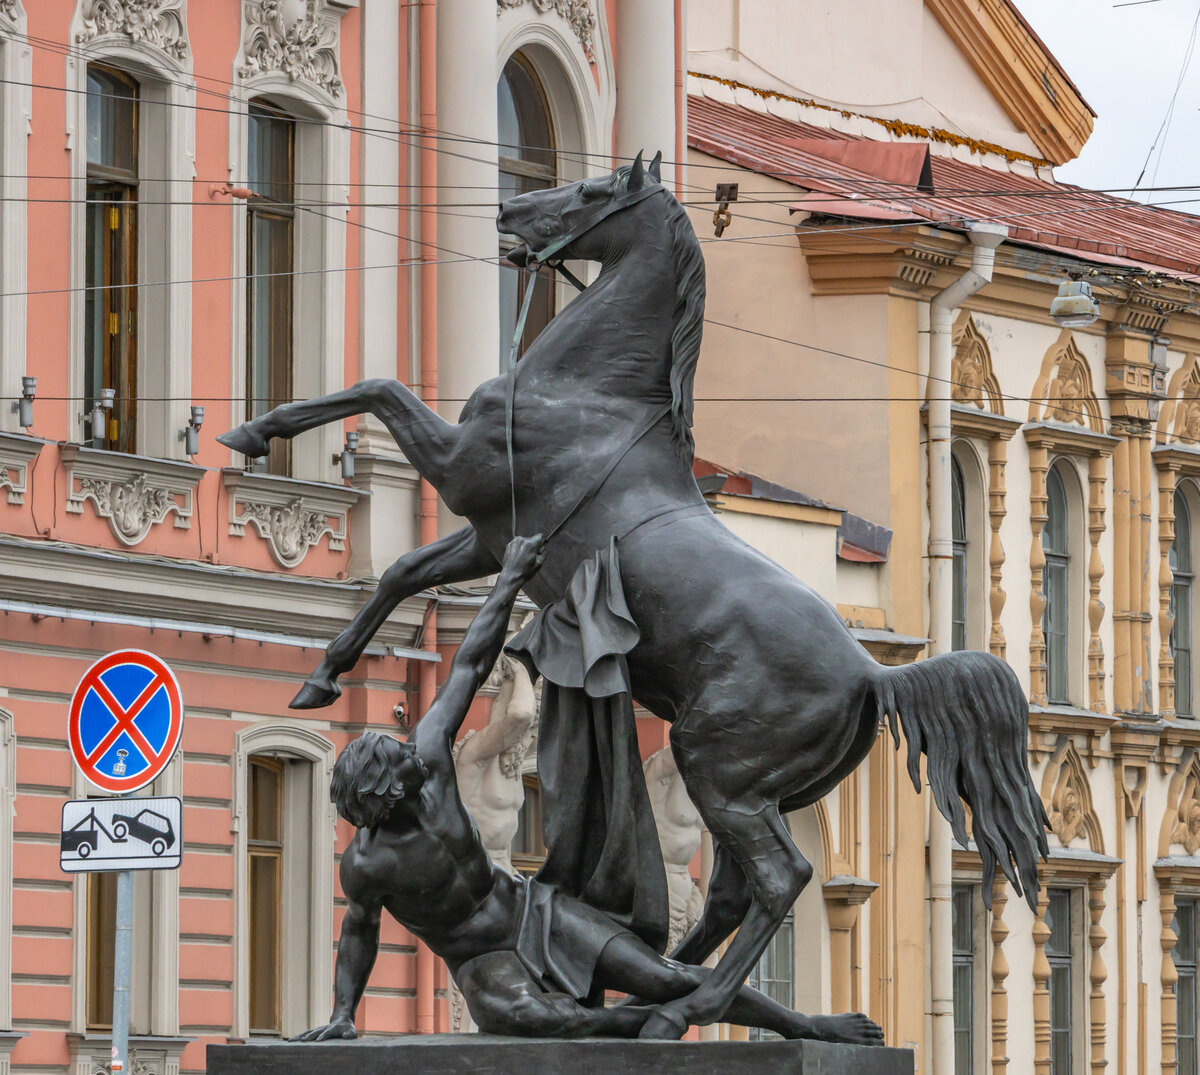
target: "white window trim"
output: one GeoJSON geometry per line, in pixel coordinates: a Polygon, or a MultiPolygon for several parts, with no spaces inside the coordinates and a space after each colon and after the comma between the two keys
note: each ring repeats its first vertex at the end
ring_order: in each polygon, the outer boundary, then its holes
{"type": "MultiPolygon", "coordinates": [[[[246,821],[250,756],[259,754],[310,762],[312,770],[310,865],[311,881],[308,930],[310,939],[309,964],[302,980],[308,983],[305,1026],[294,1028],[284,1024],[284,1034],[295,1033],[324,1021],[328,1014],[333,970],[334,844],[336,812],[325,790],[329,788],[336,751],[334,745],[321,735],[297,723],[268,721],[248,725],[235,734],[232,800],[232,829],[234,836],[234,965],[232,1038],[249,1038],[249,889],[246,821]]],[[[235,719],[246,719],[246,715],[234,714],[235,719]]]]}
{"type": "MultiPolygon", "coordinates": [[[[32,49],[25,38],[26,18],[20,0],[13,0],[14,18],[10,18],[0,6],[0,103],[4,119],[0,141],[0,225],[0,250],[18,252],[0,259],[0,291],[5,297],[0,303],[0,396],[20,395],[21,378],[26,372],[26,299],[28,258],[24,254],[27,248],[27,140],[32,128],[32,49]]],[[[18,418],[7,402],[0,405],[0,431],[19,431],[18,418]]]]}
{"type": "MultiPolygon", "coordinates": [[[[139,211],[138,225],[138,397],[156,397],[166,402],[138,402],[137,452],[144,455],[183,459],[184,447],[177,433],[187,425],[191,393],[192,227],[194,165],[195,84],[191,76],[191,52],[183,64],[153,46],[118,35],[108,35],[75,45],[66,58],[66,128],[71,192],[68,314],[69,440],[85,440],[81,417],[92,404],[82,399],[85,381],[84,358],[85,271],[87,164],[86,156],[87,68],[90,63],[105,63],[127,72],[142,83],[139,171],[151,163],[152,178],[166,177],[169,181],[151,184],[152,201],[165,201],[160,221],[139,211]],[[147,105],[161,115],[150,117],[147,105]]],[[[70,41],[80,41],[82,12],[78,4],[70,31],[70,41]]]]}
{"type": "MultiPolygon", "coordinates": [[[[232,185],[244,187],[248,181],[249,105],[261,98],[295,117],[295,174],[297,202],[319,202],[321,207],[309,213],[298,207],[295,218],[293,317],[293,396],[299,400],[329,394],[344,387],[347,216],[349,199],[350,138],[345,107],[316,87],[277,72],[237,80],[229,96],[230,118],[229,173],[232,185]]],[[[247,359],[247,208],[244,200],[231,198],[231,364],[230,395],[232,399],[231,425],[244,421],[247,359]]],[[[292,478],[326,482],[337,479],[330,459],[341,449],[342,425],[335,422],[304,433],[292,441],[292,478]]]]}
{"type": "Polygon", "coordinates": [[[0,1031],[12,1027],[12,990],[13,864],[13,821],[15,814],[16,786],[16,740],[14,728],[14,717],[11,711],[0,707],[0,1031]]]}

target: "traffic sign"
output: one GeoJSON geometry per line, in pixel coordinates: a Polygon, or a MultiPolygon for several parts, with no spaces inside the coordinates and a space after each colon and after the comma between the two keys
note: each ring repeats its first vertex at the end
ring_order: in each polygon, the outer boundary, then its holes
{"type": "Polygon", "coordinates": [[[182,826],[182,803],[179,797],[163,797],[114,799],[104,798],[67,801],[63,806],[60,839],[60,867],[67,872],[97,872],[152,869],[174,869],[180,866],[183,845],[182,826]]]}
{"type": "Polygon", "coordinates": [[[139,650],[123,650],[108,654],[90,667],[74,691],[69,714],[69,742],[76,765],[90,782],[102,790],[118,794],[131,793],[150,783],[166,767],[180,742],[184,710],[179,685],[171,669],[155,655],[139,650]]]}

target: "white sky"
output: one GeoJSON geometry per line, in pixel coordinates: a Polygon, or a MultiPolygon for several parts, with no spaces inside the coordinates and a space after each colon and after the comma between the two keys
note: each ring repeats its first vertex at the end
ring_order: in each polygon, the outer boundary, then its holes
{"type": "MultiPolygon", "coordinates": [[[[1155,139],[1174,93],[1200,7],[1200,0],[1153,0],[1132,6],[1113,6],[1129,0],[1015,0],[1018,7],[1062,65],[1097,115],[1093,133],[1078,159],[1055,170],[1057,178],[1096,190],[1134,185],[1155,139]]],[[[1200,39],[1195,44],[1168,127],[1150,159],[1141,186],[1200,185],[1200,39]]],[[[1138,199],[1170,204],[1172,208],[1200,214],[1200,190],[1138,194],[1138,199]]]]}

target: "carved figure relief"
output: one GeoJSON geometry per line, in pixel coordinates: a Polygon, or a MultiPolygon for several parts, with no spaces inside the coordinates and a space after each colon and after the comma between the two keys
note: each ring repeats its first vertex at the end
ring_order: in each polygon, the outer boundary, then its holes
{"type": "Polygon", "coordinates": [[[593,36],[596,28],[596,16],[591,0],[497,0],[497,15],[530,2],[539,13],[554,11],[567,21],[589,60],[595,61],[593,36]]]}
{"type": "MultiPolygon", "coordinates": [[[[187,30],[186,0],[82,0],[82,25],[75,38],[80,45],[102,36],[116,34],[127,36],[132,42],[149,44],[180,62],[186,61],[189,53],[187,30]]],[[[6,9],[11,0],[7,0],[0,7],[6,9]]]]}
{"type": "MultiPolygon", "coordinates": [[[[246,524],[252,524],[261,537],[267,541],[274,558],[284,567],[294,567],[301,561],[309,548],[317,544],[323,535],[335,533],[325,511],[307,508],[301,498],[297,498],[280,507],[260,503],[242,502],[240,516],[237,520],[238,533],[243,532],[246,524]]],[[[340,548],[341,543],[331,542],[331,547],[340,548]]]]}
{"type": "Polygon", "coordinates": [[[1190,446],[1200,445],[1200,366],[1195,353],[1189,353],[1179,369],[1171,379],[1167,391],[1167,400],[1163,403],[1159,422],[1157,439],[1160,444],[1172,442],[1190,446]]]}
{"type": "Polygon", "coordinates": [[[1194,750],[1187,750],[1183,756],[1169,787],[1167,809],[1163,827],[1164,835],[1169,834],[1160,849],[1164,856],[1181,851],[1189,856],[1196,855],[1200,848],[1200,761],[1194,750]]]}
{"type": "Polygon", "coordinates": [[[241,58],[237,69],[239,77],[246,79],[278,72],[295,81],[304,81],[318,88],[332,98],[339,98],[343,91],[339,63],[339,16],[325,11],[324,0],[243,0],[244,34],[241,58]]]}
{"type": "Polygon", "coordinates": [[[997,414],[1004,414],[1003,402],[998,383],[992,368],[990,352],[986,341],[969,314],[963,313],[960,317],[953,336],[954,350],[951,378],[951,395],[954,402],[975,407],[997,414]]]}
{"type": "Polygon", "coordinates": [[[1064,329],[1056,343],[1046,352],[1038,379],[1032,392],[1028,418],[1030,422],[1055,422],[1070,425],[1081,425],[1095,432],[1104,433],[1103,417],[1094,389],[1087,359],[1076,343],[1069,329],[1064,329]]]}
{"type": "Polygon", "coordinates": [[[1078,839],[1084,837],[1092,851],[1103,853],[1103,838],[1099,822],[1093,810],[1090,787],[1085,768],[1070,738],[1062,736],[1047,767],[1043,782],[1042,795],[1049,817],[1051,829],[1065,849],[1078,839]]]}
{"type": "Polygon", "coordinates": [[[0,15],[12,22],[16,22],[23,14],[20,0],[0,0],[0,15]]]}
{"type": "Polygon", "coordinates": [[[689,867],[700,848],[703,829],[703,823],[687,792],[669,746],[657,752],[644,762],[646,782],[667,875],[669,907],[669,937],[666,951],[671,952],[699,921],[702,913],[704,900],[697,881],[691,876],[689,867]]]}

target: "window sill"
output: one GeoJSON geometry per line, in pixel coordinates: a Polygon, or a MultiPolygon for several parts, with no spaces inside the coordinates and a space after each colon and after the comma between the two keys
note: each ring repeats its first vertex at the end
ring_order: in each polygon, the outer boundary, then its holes
{"type": "Polygon", "coordinates": [[[247,525],[252,525],[262,539],[267,542],[273,559],[283,568],[294,568],[304,559],[309,549],[317,545],[327,533],[330,551],[344,551],[350,508],[369,492],[342,485],[300,480],[227,468],[222,471],[222,481],[228,493],[229,535],[244,536],[247,525]]]}
{"type": "Polygon", "coordinates": [[[19,505],[24,503],[24,496],[27,490],[29,464],[37,457],[46,441],[40,438],[24,434],[10,433],[0,433],[0,489],[7,489],[7,502],[11,505],[19,505]]]}
{"type": "Polygon", "coordinates": [[[90,448],[73,442],[61,444],[61,460],[66,476],[67,496],[65,508],[69,514],[83,514],[85,502],[91,500],[97,517],[106,519],[114,536],[127,547],[139,544],[153,528],[172,513],[176,529],[190,530],[194,504],[194,492],[206,471],[205,467],[190,463],[90,448]]]}
{"type": "Polygon", "coordinates": [[[1041,706],[1031,704],[1029,708],[1030,752],[1035,760],[1040,754],[1049,754],[1055,747],[1059,734],[1078,734],[1086,737],[1085,752],[1090,766],[1094,768],[1097,763],[1096,753],[1103,738],[1119,721],[1118,717],[1068,705],[1052,704],[1041,706]]]}

